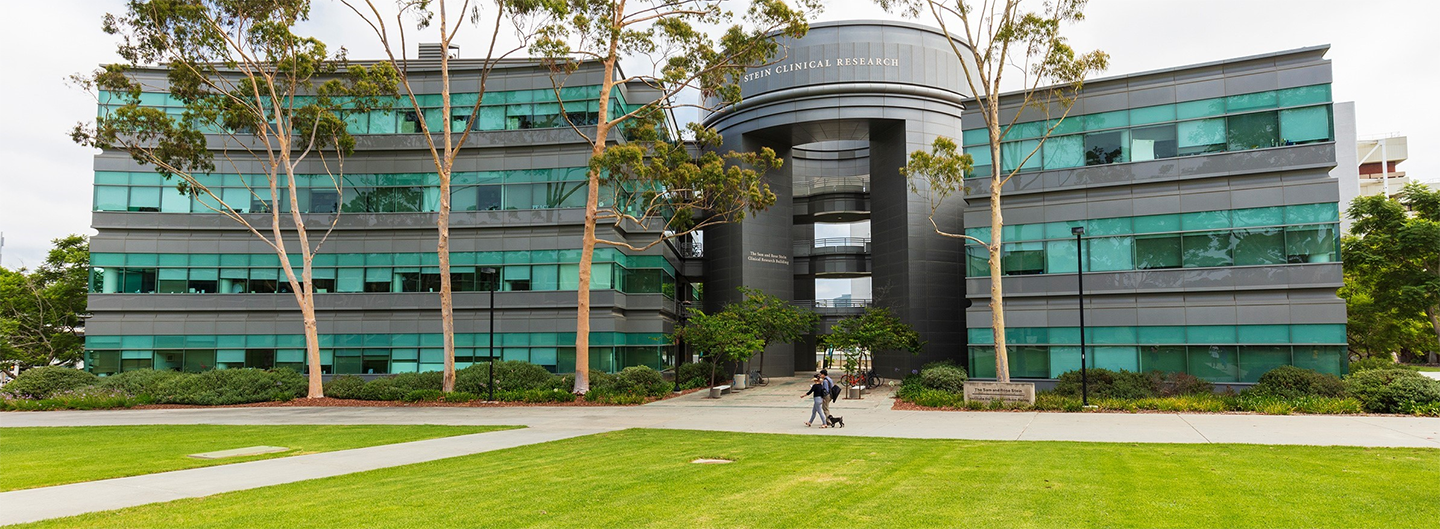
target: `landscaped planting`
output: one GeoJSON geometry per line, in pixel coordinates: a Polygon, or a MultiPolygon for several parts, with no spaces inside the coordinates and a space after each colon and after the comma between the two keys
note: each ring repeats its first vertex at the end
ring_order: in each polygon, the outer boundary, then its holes
{"type": "MultiPolygon", "coordinates": [[[[1141,373],[1103,369],[1087,369],[1089,404],[1099,411],[1222,412],[1248,412],[1270,414],[1341,414],[1386,413],[1440,416],[1440,381],[1429,379],[1410,369],[1368,369],[1354,372],[1345,379],[1291,366],[1282,366],[1262,375],[1256,385],[1244,392],[1215,394],[1210,383],[1183,373],[1141,373]]],[[[948,409],[987,410],[1086,411],[1082,404],[1080,371],[1063,373],[1054,389],[1038,393],[1034,405],[976,401],[965,402],[962,391],[940,387],[922,373],[907,377],[897,393],[899,400],[921,407],[948,409]]]]}
{"type": "MultiPolygon", "coordinates": [[[[136,370],[102,378],[71,368],[41,368],[28,371],[0,389],[0,411],[22,411],[123,408],[148,404],[227,405],[290,400],[305,396],[307,388],[305,378],[292,370],[229,369],[192,373],[169,371],[136,370]]],[[[618,405],[639,404],[670,394],[673,387],[658,371],[642,366],[626,368],[617,374],[592,372],[591,391],[582,398],[571,393],[573,375],[556,376],[537,365],[509,360],[495,363],[494,397],[497,402],[568,403],[583,399],[589,403],[618,405]]],[[[490,364],[475,364],[457,371],[455,392],[443,394],[441,372],[406,373],[368,380],[352,375],[334,377],[324,385],[325,395],[329,398],[374,401],[463,403],[490,398],[490,364]]]]}

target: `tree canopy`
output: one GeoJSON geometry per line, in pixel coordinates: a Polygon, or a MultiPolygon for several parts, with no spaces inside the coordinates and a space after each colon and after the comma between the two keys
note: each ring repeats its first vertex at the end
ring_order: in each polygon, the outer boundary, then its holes
{"type": "Polygon", "coordinates": [[[50,250],[44,263],[34,271],[0,269],[0,365],[5,369],[17,368],[21,371],[34,367],[54,365],[72,365],[82,358],[85,343],[79,332],[82,322],[80,317],[86,313],[89,270],[88,238],[77,234],[53,240],[55,247],[50,250]]]}
{"type": "Polygon", "coordinates": [[[1343,239],[1342,246],[1347,284],[1340,294],[1345,295],[1351,320],[1349,329],[1354,347],[1364,354],[1410,351],[1417,354],[1440,352],[1440,191],[1417,182],[1406,185],[1396,198],[1375,195],[1356,198],[1347,212],[1353,222],[1350,236],[1343,239]],[[1418,332],[1422,327],[1430,327],[1422,337],[1418,332]]]}
{"type": "Polygon", "coordinates": [[[759,350],[763,350],[765,343],[754,328],[750,327],[738,313],[733,311],[722,311],[707,315],[702,310],[691,308],[685,325],[677,328],[673,335],[675,339],[682,340],[690,347],[700,352],[700,356],[712,364],[712,371],[725,362],[744,362],[759,350]]]}

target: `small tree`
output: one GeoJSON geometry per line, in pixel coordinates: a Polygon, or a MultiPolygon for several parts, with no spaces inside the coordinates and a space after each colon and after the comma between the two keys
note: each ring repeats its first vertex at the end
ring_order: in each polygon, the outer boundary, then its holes
{"type": "Polygon", "coordinates": [[[394,69],[387,64],[342,68],[343,52],[332,56],[323,42],[294,33],[295,25],[309,17],[310,0],[130,0],[125,16],[106,15],[103,30],[122,39],[117,51],[125,63],[106,66],[93,74],[72,76],[72,80],[112,107],[92,125],[77,124],[71,139],[85,146],[127,152],[138,164],[154,166],[156,171],[205,207],[241,225],[275,252],[301,312],[306,340],[310,398],[323,397],[312,272],[312,259],[339,220],[334,214],[315,239],[297,195],[297,168],[317,158],[340,196],[344,158],[353,150],[354,140],[346,131],[346,117],[376,109],[395,88],[394,69]],[[208,176],[217,171],[215,161],[217,150],[249,191],[237,205],[207,186],[208,176]],[[181,115],[167,114],[166,110],[141,103],[145,90],[163,92],[183,106],[181,115]],[[259,161],[264,168],[263,182],[247,181],[236,157],[259,161]],[[157,64],[165,66],[165,86],[146,86],[144,67],[157,64]],[[299,251],[302,265],[298,274],[288,254],[299,251]],[[260,211],[251,211],[251,203],[261,204],[260,211]],[[288,217],[280,214],[288,201],[288,217]]]}
{"type": "Polygon", "coordinates": [[[588,392],[590,308],[590,281],[594,248],[599,244],[641,251],[714,225],[742,220],[746,214],[766,209],[777,200],[762,178],[766,170],[782,164],[773,151],[715,153],[721,145],[719,133],[692,122],[683,131],[674,125],[671,111],[677,108],[715,108],[740,102],[739,81],[747,67],[763,66],[778,53],[777,37],[802,37],[807,30],[806,13],[818,8],[817,0],[798,0],[799,10],[780,0],[753,0],[742,24],[733,24],[715,38],[704,28],[728,25],[737,18],[722,7],[723,0],[567,0],[552,7],[558,22],[543,29],[534,49],[551,62],[556,85],[586,62],[600,62],[602,72],[596,123],[575,123],[562,105],[561,113],[591,146],[585,220],[578,280],[575,393],[588,392]],[[636,84],[658,93],[654,100],[617,106],[618,86],[636,84]],[[655,68],[650,72],[622,76],[619,65],[623,56],[644,55],[655,68]],[[596,234],[599,223],[620,225],[631,237],[626,240],[607,239],[596,234]],[[707,106],[676,100],[697,93],[711,103],[707,106]]]}
{"type": "Polygon", "coordinates": [[[762,368],[765,349],[776,343],[791,343],[814,331],[819,316],[810,310],[804,309],[757,289],[738,287],[744,299],[739,302],[728,305],[723,311],[735,313],[764,342],[759,353],[762,368]]]}
{"type": "Polygon", "coordinates": [[[454,164],[480,116],[480,108],[491,72],[500,61],[523,49],[530,36],[524,32],[528,15],[536,11],[539,4],[496,0],[490,8],[493,18],[486,54],[481,65],[478,92],[465,113],[452,113],[450,57],[449,48],[467,19],[477,25],[483,16],[481,2],[464,1],[458,11],[460,20],[452,20],[445,0],[432,1],[428,0],[401,0],[393,27],[389,24],[373,0],[341,0],[344,4],[361,17],[374,32],[390,62],[396,64],[399,83],[404,89],[406,100],[417,121],[439,181],[437,254],[440,279],[440,299],[443,345],[442,392],[453,392],[455,383],[455,356],[453,291],[449,247],[449,228],[451,209],[451,183],[454,164]],[[402,48],[398,54],[394,48],[406,46],[406,26],[399,21],[408,16],[415,19],[418,29],[424,30],[438,17],[437,32],[442,53],[440,57],[441,119],[440,123],[431,123],[413,87],[409,70],[410,60],[402,48]],[[500,31],[508,18],[518,34],[520,44],[496,54],[500,31]]]}
{"type": "Polygon", "coordinates": [[[743,362],[763,346],[764,342],[759,336],[736,312],[724,311],[709,315],[698,309],[692,309],[688,310],[690,315],[685,325],[676,329],[672,338],[682,340],[691,347],[699,351],[701,357],[706,359],[713,365],[710,380],[713,385],[718,367],[722,362],[743,362]]]}
{"type": "Polygon", "coordinates": [[[79,334],[80,316],[86,313],[88,286],[88,241],[85,236],[71,235],[51,241],[56,245],[49,253],[45,262],[36,271],[0,269],[0,367],[7,371],[22,371],[35,367],[55,365],[70,366],[81,359],[85,342],[79,334]]]}
{"type": "Polygon", "coordinates": [[[885,350],[907,351],[913,354],[920,352],[924,345],[916,331],[909,325],[899,320],[886,308],[870,307],[860,314],[842,319],[834,325],[830,333],[824,337],[825,344],[843,352],[846,357],[846,374],[853,376],[857,374],[859,361],[863,355],[885,350]]]}
{"type": "Polygon", "coordinates": [[[945,32],[962,36],[971,46],[967,48],[950,39],[951,48],[960,63],[988,133],[990,166],[988,180],[991,240],[942,231],[933,217],[944,200],[966,188],[964,178],[973,168],[972,156],[960,152],[953,141],[943,136],[934,140],[931,152],[915,151],[902,173],[912,179],[912,191],[927,198],[931,209],[930,220],[937,234],[971,241],[987,248],[990,277],[990,305],[996,349],[996,380],[1009,383],[1002,282],[1003,223],[1001,196],[1004,185],[1041,150],[1044,143],[1066,117],[1087,75],[1105,69],[1109,56],[1099,50],[1077,55],[1061,34],[1061,26],[1083,20],[1086,0],[1049,0],[1033,11],[1022,7],[1022,0],[984,1],[979,6],[964,0],[877,0],[883,8],[901,10],[911,17],[929,15],[945,32]],[[1015,110],[1030,110],[1050,119],[1048,126],[1031,149],[1002,158],[1001,142],[1024,114],[1018,111],[1009,120],[1000,118],[1002,80],[1010,69],[1021,76],[1021,90],[1006,98],[1020,101],[1015,110]]]}
{"type": "MultiPolygon", "coordinates": [[[[1403,326],[1405,320],[1427,318],[1430,330],[1421,349],[1430,353],[1432,362],[1440,348],[1440,190],[1433,190],[1424,184],[1413,182],[1404,187],[1398,198],[1368,196],[1355,199],[1347,213],[1354,220],[1351,237],[1346,237],[1342,244],[1347,280],[1346,291],[1368,294],[1371,311],[1390,316],[1394,325],[1403,326]]],[[[1355,308],[1365,309],[1365,304],[1351,309],[1352,318],[1356,315],[1355,308]]],[[[1350,329],[1363,332],[1368,329],[1350,329]]]]}

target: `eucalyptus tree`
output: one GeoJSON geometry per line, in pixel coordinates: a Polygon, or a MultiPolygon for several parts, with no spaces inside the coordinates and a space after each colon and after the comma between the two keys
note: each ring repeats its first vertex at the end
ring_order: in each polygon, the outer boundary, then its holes
{"type": "MultiPolygon", "coordinates": [[[[542,12],[537,2],[522,0],[463,0],[455,11],[446,8],[451,3],[444,0],[400,0],[393,14],[372,0],[342,0],[343,4],[357,14],[374,33],[389,61],[396,66],[396,76],[404,92],[402,104],[411,109],[438,177],[437,251],[440,280],[440,300],[444,355],[442,391],[452,392],[455,384],[455,356],[453,290],[450,256],[451,183],[454,165],[476,125],[491,73],[499,63],[526,48],[535,15],[542,12]],[[407,18],[420,32],[433,27],[439,44],[440,104],[438,116],[426,106],[412,84],[411,59],[407,54],[407,18]],[[486,50],[477,67],[466,66],[467,71],[479,70],[478,92],[464,94],[467,104],[457,106],[452,90],[452,57],[449,50],[467,24],[489,32],[486,50]],[[512,36],[513,43],[501,44],[512,36]]],[[[427,63],[435,59],[420,59],[427,63]]]]}
{"type": "Polygon", "coordinates": [[[722,144],[718,132],[692,122],[682,128],[672,119],[671,110],[716,108],[740,102],[739,82],[747,68],[770,64],[781,50],[777,38],[799,38],[808,30],[807,15],[819,8],[818,0],[752,0],[743,16],[729,12],[723,0],[562,0],[550,6],[556,21],[542,28],[532,49],[550,63],[557,86],[585,63],[598,63],[602,71],[596,123],[574,123],[562,105],[561,114],[591,147],[577,301],[575,393],[588,392],[591,270],[594,250],[598,244],[640,252],[717,224],[741,221],[746,215],[769,208],[777,199],[763,180],[765,171],[782,163],[773,150],[717,153],[722,144]],[[619,102],[620,86],[641,86],[654,93],[653,100],[619,102]],[[652,71],[623,75],[619,62],[628,55],[655,65],[652,71]],[[603,238],[596,233],[600,223],[622,227],[629,237],[603,238]],[[686,139],[699,151],[697,155],[686,144],[686,139]],[[687,102],[698,94],[701,102],[687,102]]]}
{"type": "Polygon", "coordinates": [[[121,39],[116,51],[123,61],[71,79],[95,96],[105,109],[93,124],[79,123],[71,133],[73,141],[86,146],[125,152],[140,165],[148,165],[204,207],[239,224],[274,251],[301,312],[306,343],[310,398],[323,397],[312,260],[338,222],[338,213],[326,218],[305,215],[299,199],[299,183],[311,178],[296,171],[312,165],[322,167],[337,196],[341,195],[344,160],[356,143],[346,129],[347,117],[379,108],[395,91],[395,70],[385,62],[369,67],[346,64],[343,51],[333,54],[321,40],[296,33],[296,24],[309,19],[310,0],[130,0],[123,15],[106,15],[103,30],[121,39]],[[238,176],[248,192],[240,198],[211,187],[212,176],[224,173],[238,176]],[[155,107],[146,95],[158,93],[175,104],[169,109],[155,107]],[[241,169],[254,162],[264,169],[258,176],[241,169]],[[289,255],[298,252],[302,267],[297,271],[289,255]]]}
{"type": "Polygon", "coordinates": [[[964,0],[878,0],[881,6],[935,22],[946,33],[962,37],[968,46],[950,39],[951,49],[963,67],[969,90],[987,129],[989,174],[984,183],[988,188],[990,216],[990,240],[941,230],[933,218],[942,201],[966,189],[965,177],[975,168],[973,156],[962,153],[951,138],[935,138],[930,152],[916,150],[902,173],[910,177],[912,191],[926,197],[931,208],[930,219],[935,231],[942,236],[971,241],[987,249],[990,278],[990,305],[995,343],[997,381],[1010,382],[1005,332],[1002,273],[1003,238],[1002,189],[1042,148],[1045,142],[1068,115],[1087,75],[1106,69],[1109,55],[1101,51],[1076,52],[1062,33],[1063,26],[1083,20],[1086,0],[1044,0],[1036,10],[1033,2],[1022,0],[983,0],[978,3],[964,0]],[[1045,118],[1043,131],[1029,148],[1001,150],[1005,138],[1024,116],[1045,118]],[[1013,116],[1002,116],[1001,107],[1015,101],[1013,116]],[[1013,81],[1020,88],[1012,93],[1001,94],[1013,81]]]}

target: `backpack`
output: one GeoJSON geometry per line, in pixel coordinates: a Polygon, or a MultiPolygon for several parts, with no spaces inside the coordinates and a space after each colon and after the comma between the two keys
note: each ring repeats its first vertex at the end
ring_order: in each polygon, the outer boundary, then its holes
{"type": "Polygon", "coordinates": [[[829,393],[829,395],[831,402],[835,402],[840,394],[841,390],[838,384],[832,384],[829,393]]]}

